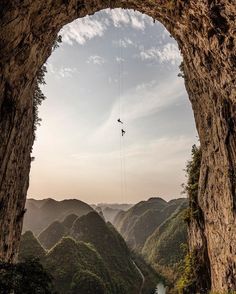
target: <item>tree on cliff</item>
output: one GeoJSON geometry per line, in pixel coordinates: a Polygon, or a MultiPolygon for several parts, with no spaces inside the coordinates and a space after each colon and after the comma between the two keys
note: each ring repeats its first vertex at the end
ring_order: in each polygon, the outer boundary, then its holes
{"type": "MultiPolygon", "coordinates": [[[[39,112],[38,108],[46,98],[46,97],[42,91],[40,86],[46,84],[45,79],[45,75],[47,72],[47,70],[46,65],[43,65],[39,70],[36,77],[35,89],[33,97],[33,105],[34,125],[34,137],[37,127],[41,125],[40,124],[42,120],[39,116],[39,112]]],[[[58,49],[59,45],[62,41],[62,37],[59,35],[58,35],[53,45],[52,50],[53,52],[57,47],[58,49]]]]}
{"type": "MultiPolygon", "coordinates": [[[[186,170],[187,183],[183,185],[184,191],[187,195],[189,200],[189,207],[186,211],[184,217],[188,224],[189,223],[194,220],[198,222],[201,217],[201,211],[198,205],[197,199],[198,195],[199,181],[201,164],[202,154],[200,146],[193,145],[191,153],[191,159],[187,163],[185,172],[186,170]]],[[[191,252],[187,249],[186,255],[184,261],[180,270],[182,273],[180,278],[177,283],[176,287],[179,294],[191,294],[196,292],[196,289],[201,288],[204,292],[208,288],[207,283],[203,286],[198,284],[198,278],[200,273],[204,274],[204,268],[201,263],[197,262],[196,252],[191,252]]]]}
{"type": "Polygon", "coordinates": [[[200,146],[193,145],[192,147],[191,154],[191,159],[187,162],[185,172],[186,172],[187,182],[186,184],[183,184],[183,189],[184,187],[183,193],[186,193],[189,201],[189,208],[186,212],[185,220],[189,223],[190,223],[191,219],[194,219],[198,221],[201,219],[201,215],[202,213],[198,204],[198,198],[197,200],[198,195],[199,181],[201,164],[202,156],[202,152],[200,146]]]}
{"type": "Polygon", "coordinates": [[[18,294],[30,294],[34,293],[41,294],[50,294],[54,293],[52,290],[52,277],[48,274],[40,263],[36,260],[29,260],[15,264],[9,263],[0,263],[0,294],[7,294],[11,293],[18,294]]]}

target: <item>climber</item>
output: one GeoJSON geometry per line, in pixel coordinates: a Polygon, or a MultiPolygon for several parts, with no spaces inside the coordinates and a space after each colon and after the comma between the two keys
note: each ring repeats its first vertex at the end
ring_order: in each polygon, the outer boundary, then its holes
{"type": "Polygon", "coordinates": [[[125,135],[126,131],[125,131],[122,129],[121,128],[122,137],[125,135]]]}
{"type": "Polygon", "coordinates": [[[120,120],[120,117],[117,121],[122,124],[124,123],[120,120]]]}

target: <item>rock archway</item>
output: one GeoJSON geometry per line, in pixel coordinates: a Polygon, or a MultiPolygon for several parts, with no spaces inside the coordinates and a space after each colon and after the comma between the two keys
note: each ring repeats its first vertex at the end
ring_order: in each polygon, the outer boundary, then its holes
{"type": "Polygon", "coordinates": [[[51,49],[57,35],[62,26],[76,19],[106,8],[120,7],[134,9],[146,14],[163,23],[178,43],[184,59],[184,73],[186,86],[193,110],[202,148],[202,161],[199,192],[198,199],[193,199],[193,208],[189,232],[191,249],[198,253],[199,262],[203,261],[205,271],[211,278],[211,286],[214,291],[236,290],[236,182],[235,178],[236,154],[236,135],[235,131],[236,117],[236,87],[235,83],[236,71],[236,6],[233,0],[117,0],[13,0],[2,0],[0,4],[0,126],[0,258],[6,261],[14,261],[18,248],[24,212],[25,199],[27,191],[31,158],[30,154],[34,139],[33,130],[34,113],[32,96],[34,92],[37,73],[51,53],[51,49]]]}

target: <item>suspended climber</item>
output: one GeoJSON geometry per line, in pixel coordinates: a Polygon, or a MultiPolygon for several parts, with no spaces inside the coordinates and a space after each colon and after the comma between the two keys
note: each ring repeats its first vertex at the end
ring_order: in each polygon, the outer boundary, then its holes
{"type": "Polygon", "coordinates": [[[120,120],[120,117],[117,121],[122,124],[124,123],[120,120]]]}
{"type": "MultiPolygon", "coordinates": [[[[126,132],[123,128],[121,130],[122,138],[125,134],[126,132]]],[[[123,123],[119,117],[118,120],[117,118],[118,123],[123,124],[123,123]]]]}

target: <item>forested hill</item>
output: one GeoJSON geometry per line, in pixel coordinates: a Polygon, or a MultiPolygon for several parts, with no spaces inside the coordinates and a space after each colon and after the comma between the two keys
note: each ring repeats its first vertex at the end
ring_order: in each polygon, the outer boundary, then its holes
{"type": "MultiPolygon", "coordinates": [[[[68,281],[65,277],[65,288],[60,284],[59,273],[61,260],[66,246],[74,247],[68,257],[70,263],[82,262],[76,257],[81,249],[87,251],[85,244],[90,244],[103,263],[105,271],[109,277],[109,282],[101,278],[104,283],[108,293],[132,293],[137,290],[141,283],[140,275],[133,263],[134,259],[145,272],[145,281],[144,293],[149,293],[148,291],[154,287],[160,276],[164,277],[171,283],[175,282],[179,276],[179,270],[185,254],[183,249],[187,239],[187,226],[184,220],[188,202],[186,198],[181,198],[168,201],[158,197],[152,197],[146,201],[142,201],[122,212],[119,207],[93,206],[94,208],[79,200],[56,201],[52,199],[42,200],[28,200],[28,218],[25,225],[33,227],[33,231],[38,240],[29,232],[23,235],[21,251],[32,253],[31,246],[35,246],[35,253],[42,257],[42,246],[45,253],[43,260],[55,278],[55,287],[63,288],[64,293],[68,293],[69,285],[73,280],[72,272],[69,272],[68,281]],[[41,219],[37,225],[37,218],[44,215],[46,219],[41,219]],[[106,221],[109,217],[113,219],[114,225],[106,221]],[[104,216],[107,207],[110,213],[104,216]],[[37,210],[36,217],[32,213],[37,210]],[[152,265],[156,272],[148,265],[152,265]],[[73,250],[77,255],[73,256],[73,250]],[[36,245],[39,240],[40,246],[36,245]],[[28,223],[31,218],[32,223],[28,223]]],[[[92,270],[87,263],[91,262],[85,258],[83,270],[92,270]]],[[[97,275],[96,269],[97,263],[91,273],[97,275]]],[[[66,274],[67,265],[62,265],[63,270],[66,274]]]]}
{"type": "Polygon", "coordinates": [[[23,232],[30,230],[34,232],[37,235],[54,221],[61,221],[67,216],[74,213],[78,216],[81,216],[88,213],[94,209],[86,203],[82,201],[75,199],[71,199],[59,201],[50,198],[48,199],[39,200],[31,199],[27,199],[26,206],[26,212],[24,218],[23,228],[23,232]]]}
{"type": "Polygon", "coordinates": [[[33,256],[38,256],[44,266],[54,278],[54,283],[55,289],[59,294],[75,293],[86,294],[90,293],[103,294],[138,294],[142,284],[142,277],[133,262],[135,262],[142,267],[145,277],[145,281],[143,293],[153,293],[156,285],[160,278],[151,267],[147,265],[143,259],[131,253],[122,237],[110,223],[106,223],[103,218],[94,211],[83,216],[75,218],[73,214],[69,216],[62,222],[55,222],[47,228],[44,240],[47,244],[50,239],[50,251],[42,247],[31,232],[27,232],[22,236],[20,254],[21,260],[33,256]],[[60,231],[61,235],[55,236],[55,224],[59,225],[64,231],[60,231]]]}
{"type": "Polygon", "coordinates": [[[132,248],[140,251],[143,247],[146,241],[162,223],[170,217],[176,210],[180,206],[184,203],[187,203],[187,199],[183,198],[175,199],[168,202],[161,198],[157,197],[153,197],[146,201],[142,201],[138,203],[125,212],[123,211],[118,214],[114,220],[114,224],[117,229],[132,248]]]}

